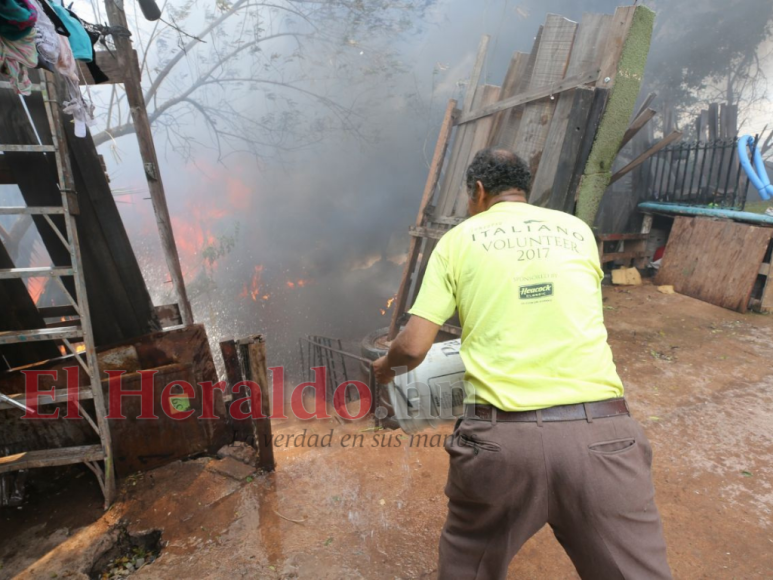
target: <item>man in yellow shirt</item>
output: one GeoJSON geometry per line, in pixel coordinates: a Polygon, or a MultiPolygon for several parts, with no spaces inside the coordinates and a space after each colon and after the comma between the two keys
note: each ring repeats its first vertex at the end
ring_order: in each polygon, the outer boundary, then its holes
{"type": "Polygon", "coordinates": [[[526,204],[531,175],[524,162],[509,150],[485,149],[477,154],[467,171],[470,218],[444,235],[431,256],[409,323],[394,340],[387,355],[375,363],[376,377],[383,384],[393,379],[396,367],[414,368],[422,362],[442,325],[457,310],[462,327],[461,355],[466,369],[465,417],[459,420],[445,447],[451,458],[446,492],[449,512],[440,540],[439,580],[493,580],[506,578],[508,564],[526,540],[549,523],[583,579],[671,579],[651,477],[652,450],[640,425],[630,416],[604,328],[601,286],[602,274],[593,233],[585,223],[568,214],[526,204]]]}

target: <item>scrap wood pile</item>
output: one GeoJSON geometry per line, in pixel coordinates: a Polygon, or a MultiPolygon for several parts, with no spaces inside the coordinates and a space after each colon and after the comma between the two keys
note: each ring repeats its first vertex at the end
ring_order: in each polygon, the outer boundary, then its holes
{"type": "MultiPolygon", "coordinates": [[[[466,169],[477,151],[488,146],[500,146],[514,151],[529,164],[533,178],[529,203],[573,213],[592,226],[604,192],[612,179],[611,167],[618,151],[652,116],[645,105],[629,124],[639,92],[649,49],[655,13],[643,6],[619,7],[614,14],[585,14],[579,23],[551,13],[536,35],[531,54],[515,52],[501,86],[480,85],[489,39],[484,35],[461,109],[453,99],[449,102],[441,128],[415,224],[411,229],[410,248],[390,327],[389,339],[394,338],[408,306],[416,295],[432,249],[446,231],[467,217],[466,169]]],[[[457,327],[445,327],[451,334],[460,334],[457,327]]]]}

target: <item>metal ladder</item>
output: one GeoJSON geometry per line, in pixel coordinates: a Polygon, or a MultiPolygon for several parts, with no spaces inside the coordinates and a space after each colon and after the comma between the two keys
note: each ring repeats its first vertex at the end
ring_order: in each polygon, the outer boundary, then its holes
{"type": "MultiPolygon", "coordinates": [[[[96,421],[78,404],[81,415],[100,437],[100,444],[65,448],[56,448],[18,453],[0,458],[0,474],[34,468],[84,463],[96,476],[105,499],[105,507],[109,507],[115,496],[115,478],[111,440],[93,335],[77,231],[74,217],[77,207],[69,156],[57,99],[53,76],[45,71],[41,71],[41,81],[33,86],[33,91],[41,91],[54,145],[0,145],[0,152],[52,153],[55,158],[62,205],[58,207],[0,207],[0,215],[42,215],[69,252],[72,266],[0,269],[0,279],[14,279],[36,277],[50,277],[61,289],[79,318],[80,325],[19,331],[0,332],[0,345],[48,340],[61,341],[87,374],[89,386],[79,390],[80,400],[93,400],[96,421]],[[73,276],[76,295],[72,296],[62,281],[63,276],[73,276]],[[64,234],[53,222],[51,215],[62,215],[66,226],[64,234]],[[86,350],[81,352],[72,344],[72,339],[81,339],[86,350]]],[[[0,409],[27,408],[26,394],[3,396],[0,402],[0,409]]],[[[39,396],[39,405],[66,402],[67,389],[56,389],[53,397],[39,396]]],[[[0,89],[10,89],[9,83],[0,81],[0,89]]]]}

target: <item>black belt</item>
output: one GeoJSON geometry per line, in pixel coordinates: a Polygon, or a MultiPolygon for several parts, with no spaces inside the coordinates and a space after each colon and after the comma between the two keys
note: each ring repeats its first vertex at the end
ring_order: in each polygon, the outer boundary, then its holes
{"type": "Polygon", "coordinates": [[[505,422],[545,422],[589,420],[625,415],[630,415],[626,400],[622,398],[594,402],[556,406],[534,411],[503,411],[487,405],[471,405],[467,410],[466,415],[483,420],[493,420],[505,422]]]}

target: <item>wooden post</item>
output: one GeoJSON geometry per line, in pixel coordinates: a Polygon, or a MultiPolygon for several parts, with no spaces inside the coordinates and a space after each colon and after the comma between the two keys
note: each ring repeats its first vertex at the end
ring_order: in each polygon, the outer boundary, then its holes
{"type": "Polygon", "coordinates": [[[595,141],[579,186],[576,215],[592,227],[595,221],[602,197],[610,182],[612,164],[618,152],[638,96],[650,46],[655,13],[645,6],[629,6],[617,8],[604,53],[598,86],[610,89],[609,99],[598,129],[595,141]]]}
{"type": "MultiPolygon", "coordinates": [[[[150,125],[141,85],[141,74],[136,53],[132,48],[130,39],[119,36],[113,36],[121,70],[125,71],[124,85],[135,129],[159,232],[162,246],[181,312],[183,323],[188,325],[193,323],[193,316],[185,285],[175,241],[150,125]]],[[[110,26],[128,27],[125,11],[113,0],[105,0],[106,10],[110,26]]]]}
{"type": "MultiPolygon", "coordinates": [[[[272,471],[276,468],[273,450],[273,441],[270,418],[271,412],[270,390],[268,383],[265,344],[262,334],[238,340],[243,357],[243,362],[248,380],[258,383],[261,394],[261,413],[266,418],[253,420],[253,425],[256,444],[258,451],[258,467],[266,471],[272,471]]],[[[282,405],[282,400],[276,403],[282,405]]]]}
{"type": "MultiPolygon", "coordinates": [[[[443,121],[420,204],[416,220],[416,226],[421,226],[425,219],[425,212],[437,184],[453,126],[457,102],[451,98],[448,104],[443,121]]],[[[418,257],[421,239],[411,236],[409,249],[401,283],[396,298],[388,336],[388,340],[393,340],[399,330],[399,320],[405,310],[411,279],[418,257]]]]}
{"type": "Polygon", "coordinates": [[[232,422],[234,429],[235,440],[242,441],[255,446],[256,442],[254,440],[255,436],[251,420],[241,421],[232,420],[233,414],[230,406],[236,398],[241,399],[248,397],[243,386],[237,394],[232,391],[233,387],[239,383],[244,379],[243,373],[239,359],[237,347],[234,340],[226,340],[220,342],[220,347],[223,358],[226,375],[227,393],[234,394],[234,399],[227,405],[228,415],[232,422]]]}

